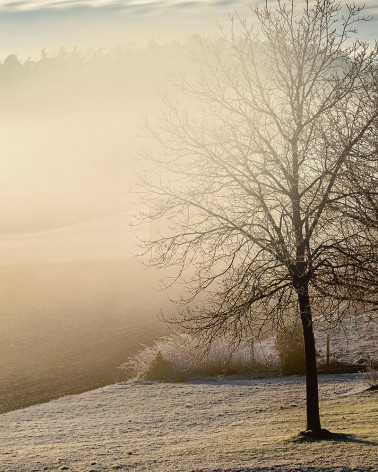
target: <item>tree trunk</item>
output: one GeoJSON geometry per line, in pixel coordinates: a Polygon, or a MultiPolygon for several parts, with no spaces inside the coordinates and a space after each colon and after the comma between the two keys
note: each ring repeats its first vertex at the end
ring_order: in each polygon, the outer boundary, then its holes
{"type": "Polygon", "coordinates": [[[318,381],[316,359],[315,341],[314,336],[310,303],[309,295],[307,286],[298,291],[298,298],[303,331],[305,351],[306,379],[306,402],[307,424],[307,430],[319,435],[322,431],[321,429],[319,408],[318,387],[318,381]]]}

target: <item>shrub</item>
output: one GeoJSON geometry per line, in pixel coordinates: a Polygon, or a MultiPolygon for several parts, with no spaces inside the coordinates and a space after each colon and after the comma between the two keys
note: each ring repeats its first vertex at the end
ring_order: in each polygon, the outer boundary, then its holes
{"type": "Polygon", "coordinates": [[[298,322],[290,327],[281,328],[277,333],[276,338],[276,346],[282,372],[284,375],[305,374],[305,357],[303,336],[300,324],[298,322]]]}
{"type": "Polygon", "coordinates": [[[365,382],[368,388],[368,390],[378,390],[378,370],[377,365],[375,365],[371,360],[366,366],[365,370],[362,374],[365,382]]]}
{"type": "Polygon", "coordinates": [[[131,357],[120,367],[126,374],[128,378],[151,380],[178,380],[186,377],[186,372],[189,371],[192,361],[192,353],[194,350],[193,342],[190,336],[181,333],[162,338],[158,340],[151,346],[145,346],[135,355],[131,357]]]}
{"type": "Polygon", "coordinates": [[[145,378],[148,380],[166,380],[171,378],[174,372],[174,367],[169,360],[165,360],[160,352],[158,352],[145,373],[145,378]]]}
{"type": "Polygon", "coordinates": [[[134,356],[130,357],[120,368],[127,373],[127,378],[151,380],[168,380],[181,381],[196,377],[220,376],[245,373],[260,373],[265,370],[275,368],[277,364],[277,358],[274,347],[270,341],[253,345],[249,339],[236,343],[225,337],[216,340],[209,346],[204,342],[188,334],[182,333],[175,334],[158,340],[151,346],[146,346],[134,356]]]}

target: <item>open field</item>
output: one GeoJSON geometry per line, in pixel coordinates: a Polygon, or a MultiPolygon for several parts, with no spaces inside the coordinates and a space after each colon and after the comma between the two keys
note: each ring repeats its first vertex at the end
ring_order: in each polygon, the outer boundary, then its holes
{"type": "Polygon", "coordinates": [[[164,305],[165,294],[156,290],[157,276],[143,268],[134,258],[116,260],[76,261],[2,266],[0,272],[0,413],[42,402],[64,395],[78,393],[103,386],[125,378],[118,367],[131,355],[136,353],[142,343],[150,343],[157,337],[167,333],[168,329],[156,316],[164,305]]]}
{"type": "Polygon", "coordinates": [[[52,471],[64,470],[87,471],[131,470],[136,471],[217,471],[225,470],[338,471],[378,471],[378,411],[377,392],[366,392],[360,375],[350,375],[320,376],[321,407],[323,418],[323,426],[333,431],[350,435],[346,440],[314,443],[295,443],[292,439],[304,425],[304,378],[295,377],[254,380],[233,379],[214,381],[200,381],[178,384],[156,383],[130,383],[114,385],[76,396],[64,397],[49,403],[7,413],[0,416],[2,428],[0,470],[9,472],[52,471]]]}

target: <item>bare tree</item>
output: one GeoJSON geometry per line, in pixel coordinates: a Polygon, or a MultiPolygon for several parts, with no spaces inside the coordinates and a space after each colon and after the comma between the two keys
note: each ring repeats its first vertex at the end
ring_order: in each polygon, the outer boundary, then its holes
{"type": "MultiPolygon", "coordinates": [[[[166,100],[159,127],[152,132],[161,150],[148,156],[153,165],[143,182],[149,208],[148,218],[164,218],[170,222],[168,230],[147,244],[152,264],[163,266],[172,264],[181,268],[177,278],[186,281],[186,269],[191,266],[196,271],[189,273],[186,303],[201,294],[201,303],[181,314],[180,323],[188,328],[212,337],[231,332],[238,339],[254,327],[265,323],[280,324],[291,313],[300,318],[303,329],[306,362],[307,434],[317,437],[328,433],[320,427],[317,371],[313,319],[321,316],[337,322],[356,305],[367,307],[377,302],[377,293],[368,284],[377,268],[377,249],[366,240],[367,225],[359,225],[356,216],[356,196],[359,192],[356,182],[365,176],[352,170],[377,159],[377,121],[378,115],[377,48],[352,39],[358,22],[368,20],[360,7],[353,5],[343,9],[332,0],[319,0],[298,12],[292,3],[252,9],[257,26],[252,27],[239,18],[232,20],[229,33],[222,30],[218,41],[201,40],[201,54],[195,58],[201,72],[198,80],[181,77],[177,89],[197,105],[190,113],[177,101],[166,100]],[[353,207],[353,212],[347,212],[348,201],[353,207]]],[[[360,202],[366,212],[369,198],[373,198],[377,189],[366,186],[360,202]]]]}

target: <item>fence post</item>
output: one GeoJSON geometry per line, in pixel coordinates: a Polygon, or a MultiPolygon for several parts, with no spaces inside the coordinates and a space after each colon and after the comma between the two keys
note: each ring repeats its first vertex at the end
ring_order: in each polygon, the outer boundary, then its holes
{"type": "Polygon", "coordinates": [[[330,371],[330,335],[328,332],[327,336],[326,353],[326,372],[329,373],[330,371]]]}

